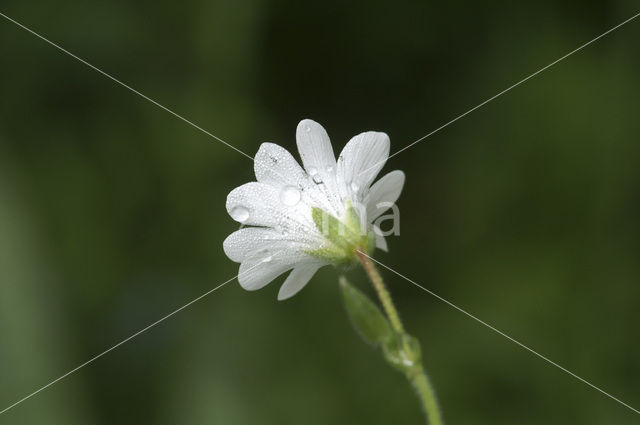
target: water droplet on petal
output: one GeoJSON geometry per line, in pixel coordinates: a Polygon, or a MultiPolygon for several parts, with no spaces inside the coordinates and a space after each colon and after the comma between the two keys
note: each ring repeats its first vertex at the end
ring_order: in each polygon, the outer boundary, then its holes
{"type": "Polygon", "coordinates": [[[327,166],[326,169],[326,171],[330,173],[331,172],[333,171],[333,167],[331,166],[327,166]]]}
{"type": "Polygon", "coordinates": [[[311,128],[310,126],[306,126],[305,129],[305,130],[307,133],[311,132],[311,128]]]}
{"type": "Polygon", "coordinates": [[[357,192],[359,190],[359,186],[354,182],[352,182],[350,186],[352,190],[352,191],[357,192]]]}
{"type": "Polygon", "coordinates": [[[237,206],[230,210],[230,216],[235,220],[242,223],[246,222],[248,219],[250,214],[248,209],[244,207],[240,206],[237,206]]]}
{"type": "Polygon", "coordinates": [[[321,184],[323,183],[322,178],[318,175],[316,175],[312,177],[313,182],[316,184],[321,184]]]}
{"type": "Polygon", "coordinates": [[[272,256],[270,255],[268,250],[264,250],[263,252],[264,256],[262,259],[262,262],[268,262],[272,261],[272,256]]]}
{"type": "Polygon", "coordinates": [[[318,170],[314,167],[310,167],[308,171],[309,175],[311,176],[315,176],[318,172],[318,170]]]}
{"type": "Polygon", "coordinates": [[[301,194],[298,188],[291,186],[286,186],[281,189],[280,194],[280,201],[285,205],[290,206],[294,206],[299,202],[301,198],[301,194]]]}

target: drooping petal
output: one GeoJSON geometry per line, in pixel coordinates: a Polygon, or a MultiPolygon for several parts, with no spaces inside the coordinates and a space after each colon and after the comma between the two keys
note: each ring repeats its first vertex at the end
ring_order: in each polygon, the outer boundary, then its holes
{"type": "Polygon", "coordinates": [[[380,249],[385,252],[388,252],[388,246],[385,238],[382,234],[382,232],[380,228],[376,226],[373,226],[373,232],[374,230],[376,248],[380,249]]]}
{"type": "Polygon", "coordinates": [[[320,263],[310,263],[308,264],[303,264],[295,267],[280,288],[278,295],[278,300],[284,300],[291,297],[301,290],[309,281],[320,267],[324,265],[320,263]]]}
{"type": "Polygon", "coordinates": [[[389,154],[390,141],[388,136],[384,133],[371,131],[357,135],[350,140],[342,151],[338,160],[337,169],[337,179],[341,195],[355,202],[361,202],[362,198],[379,172],[385,164],[389,154]]]}
{"type": "Polygon", "coordinates": [[[295,250],[299,251],[312,249],[309,245],[290,236],[276,231],[270,228],[258,227],[245,227],[229,235],[223,242],[223,249],[225,253],[232,261],[241,262],[250,257],[258,253],[268,250],[278,251],[295,250]]]}
{"type": "Polygon", "coordinates": [[[238,276],[238,280],[241,286],[247,290],[257,290],[263,287],[285,272],[292,269],[299,263],[309,261],[309,257],[303,253],[287,251],[287,252],[273,250],[269,250],[264,252],[258,253],[246,259],[241,263],[238,276]]]}
{"type": "Polygon", "coordinates": [[[364,201],[367,209],[367,218],[369,222],[372,222],[395,203],[399,197],[405,181],[405,173],[399,170],[394,170],[384,175],[381,179],[374,183],[364,201]]]}

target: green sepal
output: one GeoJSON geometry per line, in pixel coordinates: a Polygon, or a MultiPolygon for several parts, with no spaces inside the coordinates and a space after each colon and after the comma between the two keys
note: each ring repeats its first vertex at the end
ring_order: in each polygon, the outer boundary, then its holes
{"type": "Polygon", "coordinates": [[[357,261],[356,251],[371,252],[376,243],[372,239],[373,232],[364,233],[361,229],[360,219],[355,209],[349,204],[343,221],[321,209],[316,207],[312,207],[312,218],[316,227],[326,240],[326,243],[319,249],[307,251],[307,253],[316,257],[321,258],[333,264],[344,264],[357,261]]]}
{"type": "Polygon", "coordinates": [[[346,310],[350,320],[356,331],[365,341],[373,345],[385,345],[393,338],[393,332],[387,319],[377,306],[363,293],[348,282],[346,278],[342,276],[340,278],[340,286],[346,310]]]}
{"type": "Polygon", "coordinates": [[[349,200],[348,205],[346,213],[346,220],[347,226],[355,232],[356,232],[359,237],[361,237],[363,233],[362,225],[361,220],[356,210],[352,205],[349,200]]]}
{"type": "Polygon", "coordinates": [[[312,217],[317,229],[318,229],[323,236],[335,245],[344,249],[349,249],[359,241],[360,237],[359,228],[355,228],[351,225],[350,220],[346,223],[344,223],[337,218],[321,209],[313,206],[312,211],[312,217]]]}

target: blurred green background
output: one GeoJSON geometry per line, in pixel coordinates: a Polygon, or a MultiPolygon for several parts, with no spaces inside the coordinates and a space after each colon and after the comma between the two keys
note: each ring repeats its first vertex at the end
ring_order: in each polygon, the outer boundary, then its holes
{"type": "MultiPolygon", "coordinates": [[[[636,407],[640,406],[640,308],[640,119],[640,19],[629,24],[396,157],[384,169],[404,169],[408,179],[401,200],[401,237],[389,239],[390,253],[376,258],[636,407]]],[[[224,211],[227,192],[254,177],[249,160],[6,21],[0,21],[0,410],[237,273],[237,266],[223,255],[222,240],[237,227],[224,211]]],[[[262,141],[274,141],[295,151],[294,130],[300,118],[313,118],[327,127],[337,153],[351,136],[365,130],[387,131],[396,151],[639,11],[636,1],[412,2],[183,1],[165,2],[4,0],[0,10],[253,156],[262,141]]],[[[245,292],[235,281],[6,413],[0,419],[6,424],[417,424],[423,421],[418,403],[402,375],[388,368],[379,355],[355,336],[342,309],[335,270],[326,267],[296,298],[277,303],[278,282],[258,292],[245,292]]],[[[421,339],[425,358],[448,424],[637,424],[639,416],[401,279],[384,273],[409,331],[421,339]]],[[[363,273],[356,269],[348,277],[369,292],[363,273]]]]}

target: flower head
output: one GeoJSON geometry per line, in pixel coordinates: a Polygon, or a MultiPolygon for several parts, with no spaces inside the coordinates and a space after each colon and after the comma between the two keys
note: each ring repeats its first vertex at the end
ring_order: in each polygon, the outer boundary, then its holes
{"type": "Polygon", "coordinates": [[[357,251],[371,253],[376,247],[387,251],[386,241],[379,230],[371,223],[398,199],[404,183],[404,173],[398,170],[390,172],[372,185],[375,178],[388,158],[390,141],[386,133],[366,132],[353,137],[347,144],[336,161],[330,140],[324,128],[313,120],[303,120],[298,125],[296,132],[297,145],[304,169],[286,149],[272,143],[262,143],[255,157],[254,168],[257,181],[244,184],[229,193],[226,204],[227,211],[234,220],[246,226],[228,236],[223,244],[224,251],[231,260],[241,263],[238,279],[243,289],[258,290],[283,273],[292,270],[280,289],[278,296],[279,301],[291,297],[303,288],[320,267],[348,263],[355,260],[357,251]]]}

